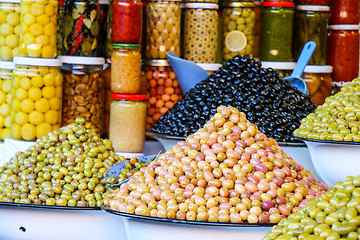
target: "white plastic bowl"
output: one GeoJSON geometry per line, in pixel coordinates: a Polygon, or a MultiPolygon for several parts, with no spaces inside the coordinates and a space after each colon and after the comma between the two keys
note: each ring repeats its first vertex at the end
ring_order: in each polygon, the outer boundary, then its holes
{"type": "Polygon", "coordinates": [[[347,176],[356,176],[360,175],[360,143],[353,142],[326,141],[307,139],[301,139],[305,142],[309,149],[313,165],[317,173],[325,183],[329,186],[333,186],[336,182],[340,181],[344,181],[347,176]]]}

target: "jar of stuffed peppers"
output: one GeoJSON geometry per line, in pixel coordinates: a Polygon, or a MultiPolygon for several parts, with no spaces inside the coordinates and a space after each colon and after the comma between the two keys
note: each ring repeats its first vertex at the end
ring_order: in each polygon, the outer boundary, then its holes
{"type": "Polygon", "coordinates": [[[184,24],[184,28],[183,57],[186,59],[196,63],[215,63],[216,61],[218,42],[218,14],[217,10],[219,6],[217,4],[205,3],[185,3],[184,24]]]}
{"type": "Polygon", "coordinates": [[[15,139],[30,140],[38,139],[52,131],[61,127],[61,122],[63,86],[63,76],[60,70],[62,64],[60,60],[56,59],[14,57],[14,62],[16,66],[13,72],[12,79],[13,83],[12,87],[11,112],[11,137],[15,139]]]}
{"type": "Polygon", "coordinates": [[[261,12],[261,31],[260,40],[261,44],[260,51],[260,60],[265,61],[274,61],[291,62],[293,59],[293,31],[294,9],[294,3],[290,2],[263,2],[261,12]]]}
{"type": "Polygon", "coordinates": [[[46,58],[55,58],[57,54],[56,39],[57,11],[58,5],[58,0],[52,0],[45,1],[37,0],[29,0],[27,1],[21,1],[20,8],[21,13],[20,18],[21,27],[20,32],[20,55],[25,57],[46,58]]]}
{"type": "Polygon", "coordinates": [[[360,20],[360,1],[358,0],[332,0],[331,3],[331,14],[330,21],[329,19],[330,24],[359,24],[360,20]]]}
{"type": "Polygon", "coordinates": [[[351,81],[358,76],[359,72],[359,25],[329,25],[329,41],[328,64],[333,66],[333,71],[332,75],[333,81],[338,82],[342,81],[343,82],[351,81]]]}
{"type": "Polygon", "coordinates": [[[245,2],[230,2],[225,5],[223,13],[223,50],[222,52],[223,56],[223,60],[227,61],[237,55],[250,55],[252,58],[254,51],[255,25],[255,11],[253,3],[245,2]]]}
{"type": "Polygon", "coordinates": [[[63,63],[62,71],[64,75],[63,108],[63,113],[62,122],[63,126],[67,125],[74,122],[76,118],[80,117],[85,119],[85,121],[91,123],[96,131],[97,134],[101,135],[103,129],[104,95],[104,84],[102,75],[103,67],[105,60],[104,58],[88,57],[60,56],[59,58],[63,63]]]}
{"type": "Polygon", "coordinates": [[[0,24],[0,60],[8,61],[12,61],[13,57],[19,56],[19,46],[20,24],[20,0],[0,0],[0,17],[1,15],[0,24]]]}
{"type": "Polygon", "coordinates": [[[179,56],[180,55],[181,27],[181,13],[180,0],[154,1],[149,1],[147,5],[147,33],[146,56],[147,59],[167,59],[166,52],[169,51],[179,56]]]}
{"type": "Polygon", "coordinates": [[[10,131],[11,123],[11,116],[10,112],[11,106],[11,101],[12,79],[12,72],[16,65],[12,62],[6,61],[0,61],[0,117],[0,140],[2,141],[6,139],[11,137],[10,131]]]}
{"type": "Polygon", "coordinates": [[[300,55],[303,48],[305,44],[309,41],[313,41],[316,43],[316,47],[307,65],[325,65],[327,56],[327,45],[328,33],[327,28],[330,10],[331,9],[327,6],[300,5],[298,5],[296,13],[294,47],[294,59],[297,60],[300,55]]]}
{"type": "Polygon", "coordinates": [[[112,43],[120,43],[139,44],[141,40],[142,24],[142,4],[140,0],[114,0],[112,4],[112,43]]]}
{"type": "Polygon", "coordinates": [[[100,48],[99,47],[99,33],[100,29],[99,14],[99,5],[98,0],[75,0],[73,1],[65,1],[64,6],[64,23],[63,34],[64,46],[63,50],[62,55],[95,57],[99,55],[100,48]]]}

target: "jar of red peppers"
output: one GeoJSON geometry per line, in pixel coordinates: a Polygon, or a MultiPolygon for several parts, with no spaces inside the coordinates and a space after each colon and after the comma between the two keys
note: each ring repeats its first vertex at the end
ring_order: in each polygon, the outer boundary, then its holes
{"type": "Polygon", "coordinates": [[[329,25],[329,43],[328,64],[333,66],[333,72],[332,77],[334,82],[345,81],[350,81],[357,77],[359,72],[359,25],[329,25]]]}
{"type": "Polygon", "coordinates": [[[112,7],[112,15],[113,13],[112,22],[112,39],[113,43],[122,43],[139,44],[141,40],[142,24],[142,4],[140,0],[114,0],[112,7]]]}
{"type": "Polygon", "coordinates": [[[358,0],[332,0],[331,3],[331,11],[330,24],[359,24],[360,20],[360,14],[359,16],[360,6],[360,1],[358,0]]]}

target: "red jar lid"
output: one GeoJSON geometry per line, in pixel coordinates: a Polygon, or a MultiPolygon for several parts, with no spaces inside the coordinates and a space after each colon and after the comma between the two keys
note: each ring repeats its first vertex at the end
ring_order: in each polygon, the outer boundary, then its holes
{"type": "Polygon", "coordinates": [[[111,97],[112,99],[123,100],[144,100],[146,99],[146,95],[139,95],[123,94],[112,94],[111,97]]]}
{"type": "Polygon", "coordinates": [[[292,2],[264,2],[263,1],[262,6],[267,7],[293,7],[296,5],[292,2]]]}
{"type": "Polygon", "coordinates": [[[64,1],[58,1],[58,5],[61,6],[65,5],[64,4],[64,1]]]}

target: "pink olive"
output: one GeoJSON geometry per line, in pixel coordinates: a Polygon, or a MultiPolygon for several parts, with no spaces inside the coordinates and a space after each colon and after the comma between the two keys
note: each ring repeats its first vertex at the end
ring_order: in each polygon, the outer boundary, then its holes
{"type": "Polygon", "coordinates": [[[262,209],[266,211],[268,211],[272,208],[275,207],[275,203],[271,201],[264,201],[261,205],[262,209]]]}
{"type": "Polygon", "coordinates": [[[255,171],[259,171],[265,173],[268,171],[267,166],[262,163],[258,163],[255,167],[255,171]]]}

